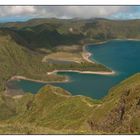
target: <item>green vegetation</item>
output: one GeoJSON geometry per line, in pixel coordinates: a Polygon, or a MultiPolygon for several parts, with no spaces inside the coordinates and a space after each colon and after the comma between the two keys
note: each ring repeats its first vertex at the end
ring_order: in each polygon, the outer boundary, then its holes
{"type": "Polygon", "coordinates": [[[83,96],[73,96],[68,92],[63,89],[49,85],[44,87],[35,95],[28,93],[24,95],[5,95],[6,83],[12,76],[19,75],[29,78],[47,81],[61,81],[66,78],[58,75],[47,75],[46,73],[56,69],[61,70],[103,71],[111,71],[101,64],[95,64],[85,61],[81,61],[81,60],[82,46],[86,43],[92,43],[120,38],[121,39],[129,38],[138,39],[140,38],[139,31],[140,20],[122,21],[115,21],[103,19],[78,20],[74,19],[70,20],[48,19],[34,19],[26,22],[17,23],[1,23],[0,26],[0,84],[0,134],[140,134],[140,78],[140,74],[137,74],[122,82],[110,90],[108,96],[101,100],[96,100],[83,96]],[[67,63],[59,58],[59,63],[53,54],[66,54],[69,53],[65,58],[67,62],[72,59],[80,61],[80,63],[67,63]],[[42,61],[45,56],[46,58],[43,63],[42,61]],[[73,47],[73,45],[77,45],[77,47],[73,47]],[[51,61],[47,61],[51,59],[51,61]]]}
{"type": "Polygon", "coordinates": [[[59,19],[33,19],[26,22],[4,23],[0,23],[0,27],[10,33],[15,40],[25,46],[32,49],[48,48],[54,50],[60,45],[72,45],[77,44],[82,45],[86,43],[92,43],[109,40],[112,39],[132,39],[130,38],[136,39],[140,39],[140,34],[139,36],[140,28],[139,30],[140,20],[118,20],[96,19],[80,20],[76,19],[67,20],[59,19]]]}
{"type": "Polygon", "coordinates": [[[104,99],[100,100],[95,100],[88,97],[82,96],[73,96],[68,92],[63,89],[49,85],[44,87],[35,95],[28,93],[20,97],[16,96],[14,97],[6,96],[3,94],[0,95],[0,133],[3,134],[140,134],[140,121],[139,117],[140,101],[140,74],[137,74],[122,82],[118,85],[112,88],[109,93],[104,99]]]}
{"type": "Polygon", "coordinates": [[[140,38],[139,32],[139,28],[140,20],[121,21],[117,21],[102,19],[79,20],[75,19],[69,20],[61,20],[51,18],[53,19],[33,19],[26,22],[4,23],[0,23],[0,66],[1,64],[0,71],[3,74],[0,78],[0,90],[5,89],[6,81],[14,75],[20,75],[25,76],[29,78],[42,80],[49,81],[61,81],[65,79],[64,77],[56,75],[46,75],[46,73],[56,69],[60,70],[64,69],[69,70],[69,69],[73,70],[92,71],[111,71],[104,66],[100,64],[93,64],[86,62],[82,62],[80,55],[82,51],[82,46],[86,43],[92,43],[114,39],[120,38],[121,39],[129,38],[138,39],[140,38]],[[80,64],[74,63],[70,63],[67,61],[72,59],[70,58],[64,62],[61,60],[56,62],[56,57],[48,61],[50,63],[41,63],[44,57],[52,56],[53,53],[59,53],[61,54],[65,52],[66,53],[72,53],[75,59],[81,62],[80,64]],[[68,45],[70,47],[64,47],[68,45]],[[75,56],[75,54],[78,55],[80,56],[75,56]]]}
{"type": "Polygon", "coordinates": [[[48,55],[46,55],[46,58],[45,56],[43,62],[47,62],[49,60],[54,60],[55,61],[57,57],[58,62],[59,61],[65,61],[63,60],[73,62],[80,63],[84,61],[84,59],[80,53],[75,53],[61,52],[55,52],[57,53],[52,53],[48,55]]]}
{"type": "Polygon", "coordinates": [[[41,61],[43,57],[41,54],[31,51],[19,45],[14,41],[12,40],[10,36],[6,33],[2,31],[1,33],[0,31],[0,74],[1,72],[0,81],[0,91],[5,89],[6,82],[13,76],[16,75],[20,75],[25,76],[29,78],[43,80],[47,81],[51,81],[51,79],[55,81],[59,80],[60,81],[64,79],[64,77],[57,76],[53,75],[46,75],[46,74],[48,67],[47,65],[43,65],[41,62],[41,61]]]}
{"type": "MultiPolygon", "coordinates": [[[[6,82],[13,76],[17,75],[24,76],[28,78],[33,79],[47,81],[62,81],[66,79],[66,77],[58,75],[47,75],[47,72],[50,72],[57,69],[60,70],[70,70],[68,69],[75,70],[80,70],[84,71],[88,70],[95,71],[110,71],[104,66],[100,64],[94,64],[84,61],[86,62],[74,63],[65,63],[64,65],[62,59],[60,63],[54,63],[56,58],[52,61],[43,63],[43,58],[52,54],[44,53],[39,52],[28,47],[29,43],[27,46],[24,44],[27,44],[20,36],[15,33],[10,29],[1,29],[0,32],[0,66],[1,64],[0,71],[1,75],[0,80],[0,91],[4,90],[5,88],[6,82]]],[[[32,37],[32,33],[31,35],[27,33],[29,35],[24,35],[24,37],[28,37],[26,36],[32,37]]],[[[76,57],[80,55],[80,58],[77,59],[82,59],[80,54],[77,54],[76,57]]],[[[77,49],[79,50],[79,47],[76,49],[75,55],[77,51],[77,49]]],[[[64,49],[64,51],[68,51],[69,49],[64,49]]],[[[74,51],[74,49],[70,49],[70,50],[74,51]]],[[[41,39],[40,42],[42,42],[41,39]]]]}

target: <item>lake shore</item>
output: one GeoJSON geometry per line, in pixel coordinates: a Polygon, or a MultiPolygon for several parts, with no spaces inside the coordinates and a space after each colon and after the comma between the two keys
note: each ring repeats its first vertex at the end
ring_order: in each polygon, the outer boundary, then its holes
{"type": "MultiPolygon", "coordinates": [[[[86,48],[87,47],[90,45],[97,45],[106,43],[110,40],[106,41],[104,41],[96,43],[91,43],[85,44],[82,46],[83,52],[82,51],[83,54],[82,55],[85,60],[91,63],[95,64],[96,62],[90,59],[91,55],[93,55],[93,53],[88,52],[86,48]]],[[[115,75],[113,74],[117,73],[108,67],[104,65],[105,67],[111,70],[111,72],[101,71],[96,71],[98,72],[94,71],[96,72],[92,71],[74,71],[76,70],[72,71],[75,72],[85,74],[92,74],[107,75],[115,75]]]]}
{"type": "Polygon", "coordinates": [[[27,80],[35,82],[43,83],[47,83],[45,84],[50,83],[50,84],[53,83],[63,83],[71,81],[67,78],[65,80],[61,81],[50,81],[38,80],[30,78],[24,77],[26,76],[22,76],[14,75],[16,76],[12,76],[8,81],[15,80],[27,80]]]}
{"type": "Polygon", "coordinates": [[[90,58],[92,54],[86,50],[87,45],[84,45],[83,48],[82,56],[85,61],[86,59],[86,61],[94,64],[96,63],[88,58],[90,58]]]}
{"type": "MultiPolygon", "coordinates": [[[[55,71],[47,72],[48,75],[55,74],[57,74],[59,72],[74,72],[82,74],[90,74],[105,75],[114,75],[117,73],[115,71],[111,70],[110,72],[104,71],[86,71],[72,70],[53,70],[55,71]]],[[[84,44],[82,47],[83,50],[82,55],[83,59],[87,61],[88,62],[95,64],[97,62],[94,62],[94,61],[90,59],[91,55],[93,55],[93,54],[87,51],[86,48],[87,47],[89,46],[87,45],[91,45],[95,43],[90,43],[92,44],[88,43],[90,44],[84,44]]],[[[107,42],[109,41],[102,41],[104,42],[100,42],[97,44],[102,44],[107,42]]],[[[109,67],[108,69],[110,69],[109,67]]]]}
{"type": "Polygon", "coordinates": [[[104,41],[97,42],[86,44],[84,45],[98,45],[107,43],[107,42],[116,40],[117,42],[117,40],[120,41],[128,40],[133,41],[140,41],[140,39],[130,38],[125,38],[123,39],[120,38],[116,39],[112,39],[104,41]]]}
{"type": "MultiPolygon", "coordinates": [[[[48,75],[55,74],[57,74],[59,72],[74,72],[82,74],[90,74],[105,75],[115,75],[116,72],[112,70],[111,72],[101,71],[87,71],[71,70],[55,70],[51,72],[47,72],[48,75]]],[[[45,84],[50,83],[50,84],[53,83],[63,83],[70,82],[70,79],[68,78],[64,79],[66,80],[60,81],[50,81],[38,80],[30,78],[28,78],[24,76],[14,75],[16,76],[12,76],[8,81],[15,80],[27,80],[35,82],[43,83],[47,83],[45,84]]],[[[96,63],[92,60],[88,58],[90,58],[92,54],[86,50],[86,48],[88,45],[101,44],[108,42],[109,40],[108,41],[98,42],[100,43],[95,43],[87,44],[83,45],[83,50],[82,55],[83,59],[91,63],[95,64],[96,63]]],[[[118,40],[120,39],[115,39],[118,40]]]]}
{"type": "MultiPolygon", "coordinates": [[[[67,77],[65,80],[61,81],[50,81],[38,80],[30,78],[28,78],[24,76],[14,75],[16,76],[12,76],[8,81],[17,80],[26,80],[40,83],[44,83],[48,84],[55,83],[65,83],[70,82],[70,79],[67,77]]],[[[52,74],[57,74],[59,72],[74,72],[82,74],[90,74],[105,75],[114,75],[115,73],[115,71],[107,72],[102,71],[98,72],[97,70],[97,72],[89,71],[85,71],[71,70],[55,70],[51,72],[46,73],[49,75],[52,74]]]]}
{"type": "MultiPolygon", "coordinates": [[[[136,41],[140,41],[140,39],[129,38],[121,39],[117,38],[119,39],[112,39],[104,41],[97,42],[93,43],[89,43],[85,44],[82,46],[83,50],[82,55],[85,60],[91,63],[95,64],[97,62],[94,62],[94,61],[90,59],[91,55],[94,55],[92,54],[86,50],[86,46],[87,47],[90,45],[97,45],[104,44],[110,41],[117,40],[123,40],[121,41],[125,40],[136,41]]],[[[85,71],[86,72],[82,71],[72,71],[75,72],[86,74],[92,74],[107,75],[114,75],[116,72],[112,70],[111,72],[106,72],[102,71],[104,72],[99,72],[85,71]]],[[[70,71],[65,71],[68,72],[70,71]]],[[[70,72],[72,72],[71,70],[70,72]]]]}
{"type": "Polygon", "coordinates": [[[115,73],[115,71],[108,72],[102,71],[85,71],[71,70],[55,70],[51,72],[48,72],[48,75],[53,74],[55,74],[59,72],[74,72],[84,74],[92,74],[105,75],[114,75],[115,73]]]}

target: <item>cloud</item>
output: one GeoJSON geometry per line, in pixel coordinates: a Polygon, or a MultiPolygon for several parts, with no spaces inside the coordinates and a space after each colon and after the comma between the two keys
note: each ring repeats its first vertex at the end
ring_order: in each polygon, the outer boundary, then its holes
{"type": "Polygon", "coordinates": [[[136,15],[136,11],[138,13],[139,10],[134,10],[136,9],[140,9],[138,6],[0,6],[0,17],[11,17],[9,16],[21,17],[21,18],[26,16],[31,17],[45,17],[50,18],[48,17],[66,18],[93,18],[100,17],[109,18],[114,16],[114,18],[118,17],[122,17],[116,15],[124,15],[124,16],[128,13],[132,16],[134,12],[136,15]]]}
{"type": "Polygon", "coordinates": [[[34,14],[36,11],[35,7],[33,6],[0,6],[0,17],[11,16],[18,16],[34,14]]]}
{"type": "MultiPolygon", "coordinates": [[[[45,7],[35,7],[37,11],[43,11],[42,13],[46,14],[47,16],[51,16],[63,18],[76,18],[74,17],[86,18],[103,17],[111,16],[111,15],[121,11],[124,12],[122,11],[126,11],[131,8],[130,7],[120,6],[49,6],[45,7]]],[[[42,14],[42,16],[46,16],[44,15],[42,14]]]]}

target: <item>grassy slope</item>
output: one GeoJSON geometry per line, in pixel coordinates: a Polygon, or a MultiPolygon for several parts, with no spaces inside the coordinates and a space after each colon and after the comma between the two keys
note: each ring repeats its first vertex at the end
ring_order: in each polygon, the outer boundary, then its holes
{"type": "Polygon", "coordinates": [[[56,69],[64,69],[68,70],[71,69],[76,70],[80,70],[103,71],[108,71],[108,69],[104,66],[100,64],[94,64],[86,62],[85,63],[77,64],[54,64],[42,63],[42,60],[45,55],[47,55],[48,54],[43,54],[29,49],[24,46],[22,46],[24,43],[23,44],[15,41],[15,38],[23,42],[24,42],[23,39],[16,34],[12,31],[8,31],[4,29],[3,29],[1,30],[0,31],[0,65],[1,65],[0,69],[0,73],[2,74],[0,78],[0,90],[3,90],[8,79],[9,79],[14,75],[20,75],[25,76],[29,78],[42,80],[47,81],[61,81],[65,79],[64,77],[56,75],[46,75],[47,71],[52,71],[56,69]]]}
{"type": "MultiPolygon", "coordinates": [[[[30,56],[29,48],[37,51],[43,48],[50,50],[55,52],[59,50],[56,46],[61,45],[67,45],[78,44],[82,45],[87,42],[93,42],[102,41],[115,38],[140,38],[139,33],[140,32],[139,27],[140,20],[120,21],[115,21],[102,19],[88,20],[69,20],[47,19],[35,19],[27,22],[17,23],[11,23],[1,24],[0,35],[0,45],[1,43],[0,54],[1,52],[0,59],[4,61],[1,61],[2,68],[0,68],[0,72],[3,73],[5,72],[0,79],[1,88],[4,88],[3,85],[6,80],[13,75],[17,74],[17,70],[21,74],[30,76],[31,77],[39,79],[44,79],[44,72],[48,70],[49,71],[56,69],[75,69],[79,70],[108,71],[105,67],[99,64],[93,66],[92,64],[88,63],[82,63],[82,65],[72,64],[66,65],[62,64],[48,65],[46,64],[41,66],[41,62],[42,56],[38,54],[33,54],[35,55],[30,56]],[[24,49],[27,47],[29,49],[24,49]],[[70,29],[74,29],[71,31],[70,29]],[[24,48],[20,46],[26,47],[24,48]],[[36,63],[36,65],[33,64],[36,63]],[[26,66],[26,71],[25,69],[26,66]]],[[[52,78],[46,77],[50,80],[52,78]]],[[[54,76],[53,79],[57,80],[54,76]]]]}
{"type": "Polygon", "coordinates": [[[133,38],[140,39],[140,35],[139,34],[140,30],[139,26],[140,24],[140,20],[125,20],[127,21],[121,20],[117,20],[97,19],[81,20],[75,19],[71,20],[47,19],[34,19],[26,22],[17,23],[9,23],[1,24],[0,27],[8,27],[8,31],[11,27],[12,30],[14,27],[14,31],[22,38],[23,38],[30,48],[42,48],[40,47],[49,48],[53,48],[56,46],[61,45],[82,44],[92,42],[103,41],[118,38],[124,39],[129,38],[133,38]]]}
{"type": "MultiPolygon", "coordinates": [[[[140,102],[140,74],[137,74],[115,87],[111,89],[109,95],[101,101],[95,101],[86,97],[73,96],[67,95],[67,92],[59,88],[54,89],[54,87],[46,87],[37,94],[35,95],[28,94],[21,98],[13,99],[13,98],[0,95],[0,133],[24,133],[28,134],[35,133],[84,133],[140,133],[140,118],[139,114],[140,102]],[[65,96],[61,94],[65,92],[65,96]]],[[[74,39],[71,40],[71,43],[80,42],[82,37],[84,36],[84,41],[97,41],[106,40],[114,38],[139,38],[139,20],[126,22],[122,21],[93,20],[78,22],[78,21],[70,23],[66,21],[65,24],[56,20],[50,22],[51,26],[48,32],[45,25],[39,25],[40,21],[37,22],[38,27],[30,27],[31,23],[29,23],[29,28],[25,27],[25,25],[19,26],[19,24],[13,25],[17,27],[21,30],[12,31],[12,38],[6,33],[2,31],[0,33],[0,73],[2,73],[0,80],[1,89],[4,89],[4,84],[11,76],[16,74],[38,79],[49,78],[44,76],[44,73],[49,66],[39,64],[42,58],[40,54],[30,51],[20,45],[26,45],[24,46],[33,48],[37,42],[38,46],[42,42],[41,46],[45,44],[47,48],[58,45],[70,44],[68,43],[69,37],[74,35],[74,39]],[[53,42],[53,38],[48,38],[50,42],[45,38],[41,36],[46,36],[54,35],[61,42],[53,42]],[[73,33],[68,32],[71,25],[73,28],[73,33]],[[67,37],[66,42],[60,38],[64,36],[67,37]],[[55,31],[56,26],[56,22],[58,27],[55,31]]],[[[87,68],[87,65],[83,65],[84,67],[87,68]]],[[[61,65],[53,67],[55,68],[60,66],[61,65]]]]}
{"type": "MultiPolygon", "coordinates": [[[[12,77],[14,75],[21,75],[26,76],[30,78],[46,80],[47,81],[51,80],[51,78],[53,78],[53,80],[58,80],[59,78],[59,77],[55,78],[55,76],[53,77],[50,77],[46,76],[46,72],[48,68],[48,66],[41,63],[43,56],[37,53],[30,51],[27,49],[17,44],[8,34],[4,32],[0,32],[0,71],[1,75],[0,80],[0,90],[4,89],[5,87],[6,81],[12,77]]],[[[60,81],[62,79],[60,76],[60,81]]]]}
{"type": "MultiPolygon", "coordinates": [[[[82,96],[71,96],[70,93],[60,88],[49,86],[43,87],[36,95],[28,94],[23,96],[22,98],[12,99],[9,98],[10,102],[1,98],[4,107],[7,113],[8,118],[4,121],[2,116],[0,116],[0,133],[18,133],[33,134],[37,133],[48,134],[77,134],[81,133],[96,134],[116,134],[121,133],[130,134],[128,133],[135,134],[140,134],[140,111],[139,113],[140,105],[140,74],[137,74],[122,82],[118,85],[110,90],[109,94],[102,100],[94,100],[90,98],[82,96]],[[10,109],[7,104],[10,104],[10,109]]],[[[1,108],[0,111],[2,115],[3,109],[1,108]]]]}
{"type": "Polygon", "coordinates": [[[133,76],[122,82],[118,85],[114,87],[109,91],[109,95],[106,96],[103,100],[103,105],[102,105],[97,108],[98,109],[93,111],[93,114],[90,120],[92,122],[89,122],[92,130],[97,130],[102,132],[111,133],[127,133],[125,134],[132,133],[136,133],[134,134],[140,133],[140,108],[140,74],[137,74],[133,76]]]}

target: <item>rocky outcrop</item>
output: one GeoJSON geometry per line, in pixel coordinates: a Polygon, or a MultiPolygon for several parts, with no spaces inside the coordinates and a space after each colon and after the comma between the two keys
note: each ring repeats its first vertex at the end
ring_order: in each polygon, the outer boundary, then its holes
{"type": "Polygon", "coordinates": [[[140,116],[140,86],[138,85],[137,87],[130,89],[124,90],[120,97],[117,104],[108,112],[106,116],[103,117],[103,119],[99,119],[99,121],[95,120],[94,121],[94,117],[86,122],[88,123],[88,124],[93,132],[100,131],[98,132],[111,133],[127,133],[125,134],[131,133],[140,132],[140,128],[136,128],[134,127],[134,123],[135,119],[134,118],[138,119],[140,116]]]}

